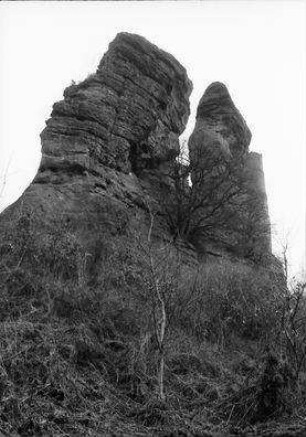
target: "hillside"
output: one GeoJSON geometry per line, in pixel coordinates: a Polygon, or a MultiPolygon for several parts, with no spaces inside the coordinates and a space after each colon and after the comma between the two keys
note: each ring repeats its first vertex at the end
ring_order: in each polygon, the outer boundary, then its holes
{"type": "Polygon", "coordinates": [[[109,46],[96,71],[82,82],[65,88],[63,100],[56,103],[41,135],[42,159],[37,175],[23,196],[0,215],[0,325],[1,360],[0,365],[0,429],[4,435],[89,435],[121,435],[208,436],[217,431],[227,435],[304,435],[306,353],[305,302],[301,283],[292,292],[288,290],[282,267],[271,251],[271,232],[261,155],[250,151],[251,132],[224,84],[216,82],[208,87],[199,103],[195,127],[188,144],[188,158],[178,142],[190,115],[189,101],[192,85],[185,69],[177,60],[138,35],[120,33],[109,46]]]}

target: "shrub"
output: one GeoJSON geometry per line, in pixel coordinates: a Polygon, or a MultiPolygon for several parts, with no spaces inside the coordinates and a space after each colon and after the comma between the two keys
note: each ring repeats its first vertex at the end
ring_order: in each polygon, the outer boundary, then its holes
{"type": "Polygon", "coordinates": [[[277,334],[278,321],[282,299],[281,293],[275,286],[268,273],[262,268],[256,270],[251,266],[240,262],[232,262],[225,259],[219,262],[202,265],[195,276],[191,280],[188,276],[187,282],[182,285],[176,298],[178,302],[173,305],[175,323],[189,330],[200,338],[206,338],[224,345],[233,335],[246,339],[263,341],[277,334]]]}

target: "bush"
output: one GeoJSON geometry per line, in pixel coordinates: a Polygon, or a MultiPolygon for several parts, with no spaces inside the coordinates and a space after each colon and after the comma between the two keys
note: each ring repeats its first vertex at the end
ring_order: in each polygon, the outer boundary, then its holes
{"type": "Polygon", "coordinates": [[[266,341],[276,336],[281,312],[282,296],[281,291],[276,288],[268,273],[262,268],[255,269],[247,264],[229,261],[224,259],[220,262],[213,262],[201,266],[196,275],[192,278],[188,277],[186,283],[182,285],[176,298],[177,302],[173,304],[174,315],[173,320],[178,325],[201,338],[209,339],[225,346],[231,337],[260,341],[266,341]]]}
{"type": "MultiPolygon", "coordinates": [[[[1,285],[0,304],[1,329],[0,338],[2,357],[0,364],[0,427],[9,432],[15,430],[24,435],[37,435],[51,430],[55,435],[88,434],[88,430],[133,430],[141,428],[153,434],[160,428],[201,429],[208,424],[216,426],[245,425],[293,413],[295,407],[302,411],[302,400],[305,393],[305,365],[300,368],[298,381],[290,373],[296,363],[292,345],[296,345],[299,359],[303,356],[304,327],[290,320],[296,301],[293,293],[286,301],[282,286],[263,267],[223,258],[201,264],[197,269],[186,262],[173,244],[148,239],[143,231],[133,237],[128,233],[125,214],[119,217],[119,222],[108,225],[102,208],[92,212],[102,218],[94,232],[89,227],[91,221],[84,216],[81,232],[65,221],[55,229],[52,223],[39,226],[30,215],[23,218],[11,235],[2,236],[0,268],[1,285]],[[162,346],[158,337],[163,306],[166,314],[166,327],[162,346]],[[161,357],[163,361],[164,402],[158,389],[161,357]],[[268,358],[272,353],[276,360],[272,366],[268,358]],[[285,325],[290,342],[282,330],[285,325]],[[156,290],[164,301],[161,306],[156,290]]],[[[304,313],[304,300],[300,298],[296,322],[304,313]]]]}

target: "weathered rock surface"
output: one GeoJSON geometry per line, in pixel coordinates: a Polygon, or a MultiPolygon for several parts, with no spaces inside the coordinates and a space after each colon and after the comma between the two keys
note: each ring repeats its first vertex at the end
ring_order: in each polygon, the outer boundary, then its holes
{"type": "MultiPolygon", "coordinates": [[[[159,240],[170,240],[171,236],[164,220],[160,199],[161,181],[171,190],[171,179],[170,175],[180,151],[179,138],[185,127],[190,113],[189,100],[192,86],[184,68],[178,61],[140,36],[121,32],[110,45],[95,73],[80,83],[69,86],[64,92],[64,99],[54,104],[51,117],[41,135],[42,143],[42,161],[37,175],[31,185],[17,202],[6,211],[2,219],[14,224],[22,214],[28,214],[35,228],[43,230],[44,225],[51,234],[54,228],[62,229],[63,233],[72,232],[86,253],[91,253],[91,247],[98,233],[114,235],[124,233],[147,232],[150,218],[149,207],[155,209],[154,233],[159,240]]],[[[243,258],[260,246],[260,252],[270,252],[269,223],[261,160],[260,156],[247,152],[252,135],[242,116],[235,106],[226,87],[220,83],[214,83],[208,87],[199,104],[195,128],[189,142],[192,181],[199,198],[205,198],[205,207],[198,210],[210,217],[206,237],[194,235],[201,250],[212,249],[219,253],[220,246],[232,250],[243,258]],[[226,163],[239,164],[239,178],[233,179],[231,174],[223,184],[220,169],[226,163]],[[227,202],[221,191],[236,188],[237,182],[244,194],[234,198],[235,202],[227,202]],[[216,195],[223,206],[214,214],[216,195]]],[[[178,247],[193,262],[197,255],[193,248],[179,241],[178,247]]]]}
{"type": "MultiPolygon", "coordinates": [[[[252,248],[259,253],[271,253],[271,230],[266,192],[264,175],[262,158],[261,154],[254,152],[250,152],[246,154],[244,164],[245,190],[248,196],[248,200],[246,203],[248,207],[248,214],[246,218],[246,224],[251,230],[252,238],[246,243],[246,247],[252,248]]],[[[241,218],[243,221],[243,216],[241,218]]]]}
{"type": "Polygon", "coordinates": [[[41,135],[43,156],[42,165],[36,183],[56,174],[61,176],[66,173],[77,171],[81,173],[85,171],[98,176],[101,172],[101,166],[111,168],[127,174],[132,171],[138,175],[146,168],[157,168],[161,162],[172,160],[179,154],[179,145],[178,138],[184,129],[189,115],[189,96],[191,92],[191,83],[187,77],[185,69],[170,55],[162,51],[141,37],[121,32],[110,45],[108,51],[99,64],[97,72],[78,85],[72,85],[64,91],[64,100],[55,104],[46,128],[41,135]]]}
{"type": "MultiPolygon", "coordinates": [[[[64,228],[67,222],[83,246],[88,244],[88,233],[84,232],[84,222],[93,229],[102,221],[100,232],[115,234],[123,225],[132,232],[148,226],[148,203],[154,204],[154,200],[150,195],[150,178],[160,178],[172,164],[179,153],[179,135],[183,132],[189,116],[189,97],[192,87],[185,70],[171,55],[161,50],[140,36],[127,33],[119,33],[109,47],[95,73],[80,83],[69,86],[64,92],[64,99],[54,104],[51,117],[41,135],[42,145],[42,161],[37,175],[31,185],[17,202],[5,212],[4,216],[12,223],[19,217],[21,212],[30,214],[38,229],[42,222],[54,227],[64,228]],[[142,223],[135,225],[135,220],[142,223]]],[[[168,238],[167,230],[160,227],[157,217],[154,228],[161,239],[168,238]]]]}
{"type": "Polygon", "coordinates": [[[209,217],[208,224],[215,221],[216,227],[206,236],[197,236],[199,245],[203,251],[205,247],[216,250],[223,247],[243,257],[256,258],[271,251],[271,245],[270,228],[261,155],[249,151],[249,146],[251,139],[251,133],[241,114],[235,106],[225,85],[217,82],[210,85],[205,92],[198,107],[195,127],[189,141],[189,148],[191,167],[191,178],[200,203],[204,203],[198,214],[209,217]]]}
{"type": "Polygon", "coordinates": [[[242,116],[235,106],[225,85],[221,83],[217,82],[211,84],[206,90],[200,101],[197,111],[195,127],[189,142],[190,158],[192,168],[198,167],[207,154],[207,152],[212,152],[216,149],[218,154],[222,153],[226,157],[234,157],[247,151],[251,140],[251,133],[242,116]],[[201,147],[197,146],[202,143],[201,147]]]}

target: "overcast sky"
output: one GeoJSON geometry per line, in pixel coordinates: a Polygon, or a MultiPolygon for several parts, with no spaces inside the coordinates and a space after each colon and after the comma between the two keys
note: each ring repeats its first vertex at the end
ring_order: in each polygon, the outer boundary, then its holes
{"type": "MultiPolygon", "coordinates": [[[[2,208],[19,196],[34,176],[40,161],[40,134],[55,102],[62,98],[63,91],[73,80],[78,82],[94,71],[110,43],[118,32],[125,31],[138,33],[172,54],[185,66],[194,86],[191,98],[192,116],[183,137],[187,138],[191,131],[196,107],[206,87],[213,81],[222,81],[227,85],[235,103],[245,118],[253,134],[251,149],[263,154],[264,167],[269,206],[273,229],[278,230],[278,239],[289,233],[291,273],[295,273],[305,265],[306,135],[306,30],[306,4],[304,0],[272,1],[226,1],[138,2],[0,2],[0,156],[2,172],[7,173],[5,189],[1,196],[2,208]]],[[[279,250],[275,238],[274,249],[279,250]]]]}

